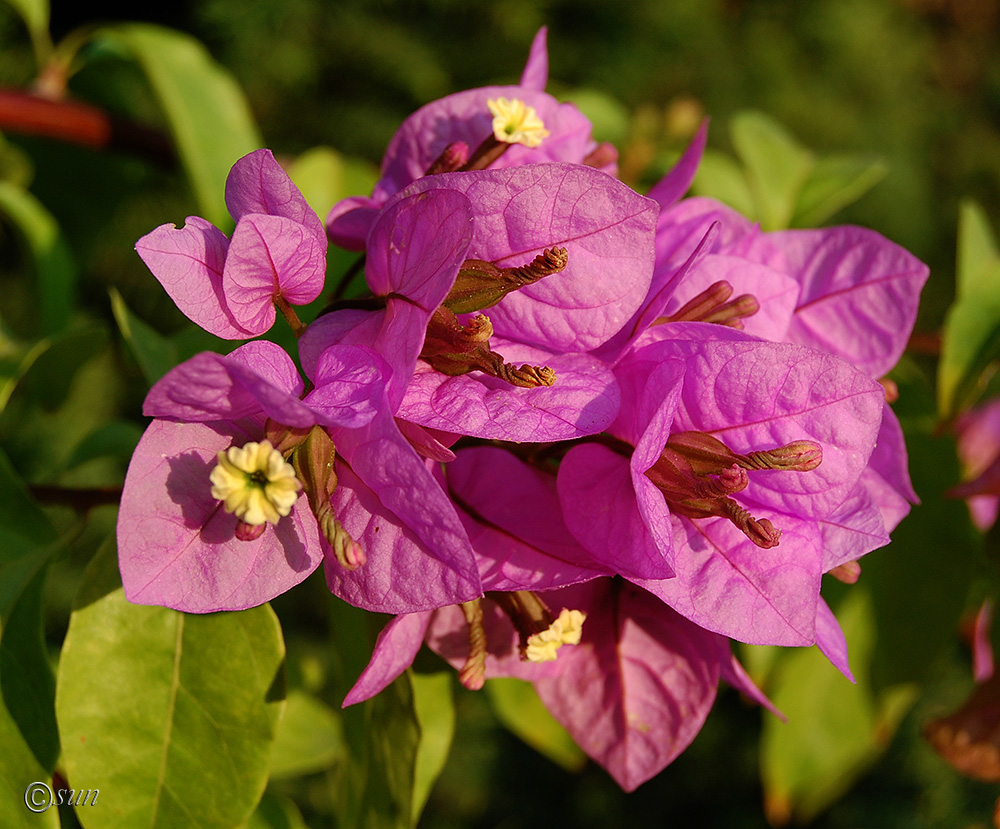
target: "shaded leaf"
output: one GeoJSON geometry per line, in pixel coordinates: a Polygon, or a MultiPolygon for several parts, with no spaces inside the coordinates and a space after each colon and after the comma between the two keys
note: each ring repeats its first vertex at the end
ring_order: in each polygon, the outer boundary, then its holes
{"type": "Polygon", "coordinates": [[[190,183],[204,217],[220,227],[230,222],[224,199],[224,188],[228,172],[237,159],[260,147],[262,141],[244,94],[227,70],[215,62],[204,46],[187,34],[149,24],[127,23],[97,29],[96,39],[110,41],[128,52],[143,71],[164,112],[190,183]]]}
{"type": "MultiPolygon", "coordinates": [[[[403,674],[374,698],[342,710],[342,718],[348,756],[334,771],[337,825],[355,827],[410,827],[412,823],[415,768],[420,731],[413,705],[413,696],[408,675],[403,674]]],[[[336,600],[332,606],[333,667],[334,695],[342,699],[368,663],[375,641],[372,614],[336,600]]]]}
{"type": "Polygon", "coordinates": [[[134,422],[122,420],[114,420],[98,428],[77,445],[67,462],[67,468],[72,468],[95,459],[110,456],[128,462],[144,430],[134,422]]]}
{"type": "Polygon", "coordinates": [[[345,752],[343,732],[339,715],[315,697],[300,691],[293,691],[288,695],[283,716],[279,724],[271,754],[270,765],[270,778],[291,777],[316,772],[329,768],[343,759],[345,752]]]}
{"type": "Polygon", "coordinates": [[[246,829],[307,829],[307,826],[296,804],[288,798],[272,794],[266,793],[255,811],[246,825],[246,829]]]}
{"type": "Polygon", "coordinates": [[[118,576],[114,544],[108,542],[89,565],[77,596],[59,666],[55,707],[64,745],[63,761],[70,786],[113,790],[115,809],[95,807],[86,814],[88,827],[152,825],[189,825],[230,827],[247,820],[261,797],[266,782],[270,749],[284,694],[283,645],[277,618],[267,605],[238,613],[187,615],[164,608],[132,605],[125,600],[118,576]]]}
{"type": "Polygon", "coordinates": [[[971,523],[965,503],[943,497],[946,490],[960,480],[954,442],[950,436],[938,436],[932,388],[917,368],[905,359],[892,374],[901,394],[893,407],[903,427],[908,448],[910,475],[921,502],[893,533],[893,543],[862,560],[862,579],[872,592],[878,633],[873,671],[875,686],[883,688],[913,681],[925,681],[935,676],[936,660],[952,646],[954,633],[965,605],[982,542],[971,523]]]}
{"type": "MultiPolygon", "coordinates": [[[[33,783],[52,784],[45,769],[39,764],[5,705],[0,705],[0,744],[4,746],[0,756],[0,823],[7,829],[55,829],[60,826],[58,810],[54,808],[48,809],[43,813],[34,813],[25,806],[26,788],[33,783]]],[[[46,802],[47,793],[39,788],[34,799],[29,797],[38,809],[46,802]]]]}
{"type": "Polygon", "coordinates": [[[790,223],[793,227],[815,227],[822,224],[842,208],[856,201],[887,175],[888,167],[881,159],[867,159],[855,156],[830,156],[819,159],[803,184],[795,205],[794,214],[790,223]]]}
{"type": "Polygon", "coordinates": [[[29,347],[14,348],[0,359],[0,414],[5,409],[18,384],[34,363],[51,345],[50,340],[42,340],[29,347]]]}
{"type": "Polygon", "coordinates": [[[564,769],[574,772],[581,770],[586,762],[586,756],[562,725],[547,710],[530,683],[518,679],[506,678],[495,678],[486,683],[485,690],[493,711],[499,721],[509,730],[530,746],[564,769]]]}
{"type": "Polygon", "coordinates": [[[3,707],[13,720],[31,750],[35,760],[49,775],[55,766],[59,751],[59,739],[54,710],[55,684],[43,635],[44,590],[47,568],[40,566],[5,619],[0,640],[0,687],[3,699],[3,707]]]}
{"type": "Polygon", "coordinates": [[[39,545],[53,542],[56,537],[56,532],[49,519],[30,495],[24,483],[11,464],[6,454],[0,449],[0,566],[5,565],[19,558],[39,545]]]}
{"type": "Polygon", "coordinates": [[[412,808],[412,824],[416,825],[436,780],[442,772],[450,750],[455,728],[455,711],[451,671],[445,671],[432,674],[422,674],[410,671],[409,677],[413,693],[414,709],[420,730],[420,737],[415,763],[412,808]]]}
{"type": "Polygon", "coordinates": [[[63,330],[67,325],[74,306],[78,276],[76,265],[66,242],[55,219],[41,203],[29,192],[8,182],[0,181],[0,214],[12,223],[22,238],[29,253],[37,278],[37,292],[42,333],[49,335],[63,330]]]}
{"type": "Polygon", "coordinates": [[[130,348],[148,384],[152,385],[179,362],[177,350],[173,343],[131,312],[117,289],[111,288],[110,293],[112,310],[123,338],[130,348]]]}

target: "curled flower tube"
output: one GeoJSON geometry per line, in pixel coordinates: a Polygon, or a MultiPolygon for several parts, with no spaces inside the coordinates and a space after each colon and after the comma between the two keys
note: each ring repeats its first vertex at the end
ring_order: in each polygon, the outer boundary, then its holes
{"type": "Polygon", "coordinates": [[[559,469],[559,494],[568,527],[590,554],[657,596],[688,619],[709,630],[746,642],[792,645],[814,644],[823,632],[818,625],[820,579],[832,560],[848,554],[852,559],[888,542],[878,509],[861,483],[882,418],[882,387],[840,360],[802,346],[764,342],[731,329],[699,323],[676,323],[662,328],[678,337],[635,349],[615,367],[624,398],[620,416],[609,431],[613,441],[584,443],[569,450],[559,469]]]}
{"type": "Polygon", "coordinates": [[[607,365],[586,353],[612,335],[644,297],[651,272],[653,205],[610,177],[586,168],[559,163],[506,169],[444,174],[421,180],[386,205],[367,240],[366,270],[374,308],[342,309],[319,317],[299,342],[306,372],[324,346],[336,342],[363,344],[381,353],[393,367],[389,399],[398,418],[434,430],[500,440],[561,440],[598,432],[612,421],[618,406],[617,388],[607,365]]]}

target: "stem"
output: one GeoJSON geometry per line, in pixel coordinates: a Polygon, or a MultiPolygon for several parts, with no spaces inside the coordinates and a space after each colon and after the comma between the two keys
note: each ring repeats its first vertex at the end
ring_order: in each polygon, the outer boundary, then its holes
{"type": "Polygon", "coordinates": [[[363,267],[365,263],[366,256],[363,252],[347,270],[339,280],[330,299],[330,305],[341,299],[347,288],[354,277],[363,267]]]}
{"type": "Polygon", "coordinates": [[[0,89],[0,130],[45,137],[98,150],[108,149],[121,151],[140,156],[164,166],[174,166],[178,160],[171,139],[161,131],[113,116],[101,109],[78,101],[52,100],[16,90],[0,89]]]}
{"type": "Polygon", "coordinates": [[[297,339],[303,334],[307,327],[298,317],[295,311],[280,293],[274,297],[274,304],[284,317],[292,330],[293,333],[297,339]]]}
{"type": "Polygon", "coordinates": [[[29,485],[29,491],[36,500],[44,504],[69,506],[80,511],[86,511],[99,506],[119,503],[122,495],[122,487],[71,488],[47,485],[29,485]]]}

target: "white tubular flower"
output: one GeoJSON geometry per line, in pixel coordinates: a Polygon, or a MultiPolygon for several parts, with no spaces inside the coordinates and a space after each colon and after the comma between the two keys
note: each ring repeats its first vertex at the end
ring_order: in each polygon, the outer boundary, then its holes
{"type": "Polygon", "coordinates": [[[222,501],[227,512],[235,514],[243,523],[255,526],[272,523],[289,514],[302,487],[292,467],[267,439],[259,443],[250,442],[241,447],[232,447],[218,454],[218,464],[210,475],[212,497],[222,501]]]}
{"type": "Polygon", "coordinates": [[[525,653],[527,660],[533,662],[541,662],[552,661],[556,659],[558,650],[563,644],[574,645],[580,643],[582,632],[582,626],[586,616],[580,610],[569,610],[564,608],[548,629],[528,638],[525,653]]]}
{"type": "Polygon", "coordinates": [[[537,114],[534,108],[517,99],[498,98],[488,100],[487,105],[494,118],[492,124],[495,138],[502,143],[519,143],[531,148],[537,147],[550,134],[537,114]]]}

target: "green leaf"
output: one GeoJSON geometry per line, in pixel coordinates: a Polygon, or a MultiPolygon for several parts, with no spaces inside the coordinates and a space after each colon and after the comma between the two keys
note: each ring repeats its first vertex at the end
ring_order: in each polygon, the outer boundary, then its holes
{"type": "Polygon", "coordinates": [[[169,339],[156,331],[130,311],[117,289],[111,288],[109,292],[114,316],[123,338],[128,345],[147,382],[152,385],[178,363],[177,349],[169,339]]]}
{"type": "Polygon", "coordinates": [[[692,186],[692,191],[695,195],[713,198],[728,205],[752,220],[758,220],[757,208],[750,190],[744,171],[734,159],[722,153],[707,148],[697,171],[692,186]]]}
{"type": "Polygon", "coordinates": [[[432,674],[421,674],[410,671],[409,676],[414,698],[414,707],[420,730],[420,740],[417,750],[412,806],[412,824],[416,825],[435,782],[443,770],[450,750],[455,728],[455,710],[451,671],[444,671],[432,674]]]}
{"type": "Polygon", "coordinates": [[[621,144],[627,139],[630,127],[630,114],[628,109],[619,101],[606,93],[596,89],[579,88],[559,96],[560,100],[572,103],[591,121],[594,140],[621,144]]]}
{"type": "Polygon", "coordinates": [[[13,718],[5,705],[0,704],[0,745],[4,746],[0,754],[0,824],[7,829],[57,829],[60,825],[58,810],[53,807],[37,814],[26,807],[26,799],[40,809],[47,801],[48,793],[38,785],[43,783],[51,787],[51,779],[47,772],[38,762],[13,718]],[[33,798],[25,791],[34,783],[37,790],[33,798]]]}
{"type": "Polygon", "coordinates": [[[197,40],[181,32],[149,24],[128,23],[99,28],[94,35],[97,41],[107,41],[130,54],[144,73],[166,117],[183,165],[203,216],[221,228],[231,222],[224,202],[224,187],[229,170],[236,160],[261,146],[262,140],[245,96],[228,71],[218,64],[197,40]]]}
{"type": "Polygon", "coordinates": [[[530,682],[510,678],[496,678],[486,683],[485,689],[492,708],[499,721],[509,730],[530,746],[566,770],[575,772],[581,770],[586,763],[586,756],[558,721],[553,718],[539,698],[530,682]]]}
{"type": "Polygon", "coordinates": [[[844,207],[856,201],[887,175],[888,168],[881,159],[866,159],[854,156],[828,156],[818,160],[803,185],[795,205],[791,226],[806,228],[819,226],[844,207]]]}
{"type": "Polygon", "coordinates": [[[413,824],[415,768],[420,732],[413,706],[413,696],[408,678],[404,674],[375,697],[344,711],[344,723],[349,751],[348,759],[336,769],[338,795],[335,801],[339,826],[410,828],[413,824]]]}
{"type": "Polygon", "coordinates": [[[939,659],[951,650],[981,552],[982,540],[970,521],[968,510],[964,502],[945,497],[946,490],[959,482],[960,474],[953,437],[938,435],[932,388],[915,365],[905,358],[891,375],[899,387],[900,397],[893,407],[900,419],[907,440],[911,479],[921,501],[892,533],[892,543],[864,558],[861,576],[873,596],[878,635],[872,676],[877,687],[884,688],[914,681],[922,682],[934,678],[939,659]]]}
{"type": "Polygon", "coordinates": [[[421,729],[415,715],[413,693],[408,676],[404,674],[376,696],[363,704],[368,737],[367,742],[368,777],[361,808],[362,823],[348,824],[383,827],[413,827],[415,771],[421,729]]]}
{"type": "Polygon", "coordinates": [[[77,371],[87,362],[97,355],[107,346],[109,338],[106,328],[94,325],[66,332],[50,339],[48,348],[41,352],[25,372],[20,383],[26,394],[47,409],[53,409],[62,404],[70,393],[77,371]]]}
{"type": "Polygon", "coordinates": [[[38,69],[41,70],[52,49],[52,44],[49,32],[50,20],[50,6],[48,0],[6,0],[7,4],[14,8],[24,21],[32,41],[38,69]]]}
{"type": "Polygon", "coordinates": [[[286,797],[266,793],[261,802],[246,825],[246,829],[308,829],[299,809],[293,801],[286,797]]]}
{"type": "Polygon", "coordinates": [[[49,3],[45,0],[6,0],[7,4],[14,8],[24,21],[29,31],[42,30],[48,32],[50,16],[49,3]]]}
{"type": "Polygon", "coordinates": [[[981,288],[983,281],[990,279],[990,272],[1000,260],[1000,251],[988,219],[982,208],[973,200],[963,200],[959,209],[959,216],[956,273],[957,281],[957,293],[960,298],[974,297],[981,288]]]}
{"type": "Polygon", "coordinates": [[[875,631],[871,596],[859,584],[839,606],[837,615],[849,643],[851,664],[858,685],[851,685],[816,648],[788,651],[780,659],[770,697],[788,719],[786,723],[766,714],[761,749],[761,768],[768,816],[776,826],[792,819],[806,823],[837,799],[884,750],[902,715],[916,697],[913,688],[896,688],[879,700],[872,692],[868,678],[868,668],[872,659],[875,631]]]}
{"type": "Polygon", "coordinates": [[[288,696],[284,713],[277,730],[270,760],[270,778],[292,777],[324,770],[343,760],[345,753],[343,731],[339,714],[313,696],[300,691],[292,691],[288,696]]]}
{"type": "MultiPolygon", "coordinates": [[[[333,772],[336,794],[334,801],[338,827],[410,827],[412,822],[415,769],[420,730],[415,713],[411,686],[407,675],[402,675],[373,699],[344,709],[342,715],[347,757],[333,772]]],[[[372,627],[373,615],[339,600],[331,604],[332,659],[331,664],[332,693],[336,699],[343,699],[371,657],[376,635],[372,627]]]]}
{"type": "Polygon", "coordinates": [[[350,196],[370,193],[379,177],[378,168],[367,161],[344,156],[330,147],[320,146],[306,151],[297,157],[287,168],[288,175],[299,189],[309,205],[324,221],[331,208],[339,201],[350,196]]]}
{"type": "Polygon", "coordinates": [[[735,114],[730,125],[730,133],[735,150],[747,169],[747,178],[762,228],[766,231],[789,228],[800,191],[815,163],[812,154],[800,144],[779,124],[768,116],[753,110],[735,114]]]}
{"type": "Polygon", "coordinates": [[[958,251],[958,295],[946,317],[942,339],[941,357],[938,367],[938,411],[943,418],[951,418],[973,404],[985,383],[985,374],[989,365],[1000,356],[1000,259],[993,234],[981,209],[974,202],[964,202],[960,209],[958,251]]]}
{"type": "Polygon", "coordinates": [[[112,456],[128,462],[144,430],[133,421],[115,420],[99,427],[78,444],[66,464],[68,469],[98,458],[112,456]]]}
{"type": "Polygon", "coordinates": [[[55,708],[64,748],[63,761],[71,787],[100,789],[110,795],[81,816],[89,829],[105,827],[166,826],[232,827],[247,821],[261,797],[267,778],[270,750],[284,696],[283,645],[279,623],[268,605],[240,612],[193,615],[128,603],[121,589],[114,544],[109,541],[91,562],[77,596],[59,664],[55,708]]]}
{"type": "Polygon", "coordinates": [[[0,638],[0,689],[5,710],[14,721],[38,764],[50,775],[59,754],[59,738],[54,709],[55,685],[43,635],[44,590],[47,567],[40,567],[22,592],[5,620],[0,638]]]}
{"type": "Polygon", "coordinates": [[[8,182],[0,181],[0,214],[11,222],[24,242],[31,259],[38,281],[37,290],[42,333],[48,335],[62,331],[68,323],[74,304],[78,274],[72,256],[55,219],[38,200],[27,191],[8,182]]]}
{"type": "Polygon", "coordinates": [[[7,343],[9,349],[0,361],[0,414],[5,409],[17,386],[34,363],[51,345],[50,340],[42,340],[28,347],[18,347],[7,343]]]}
{"type": "Polygon", "coordinates": [[[39,545],[52,543],[56,537],[56,532],[49,519],[33,499],[24,483],[11,464],[6,454],[0,449],[0,567],[16,560],[39,545]]]}

